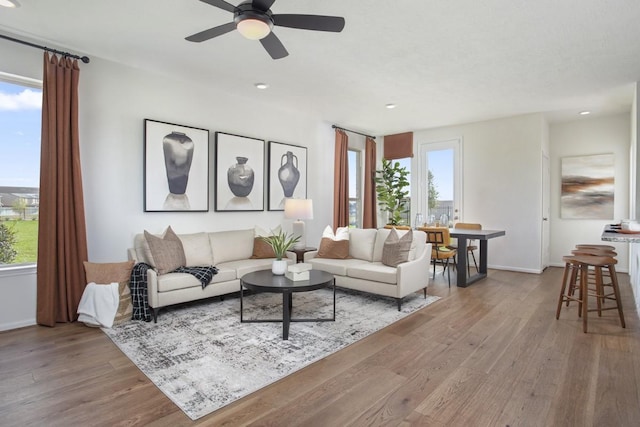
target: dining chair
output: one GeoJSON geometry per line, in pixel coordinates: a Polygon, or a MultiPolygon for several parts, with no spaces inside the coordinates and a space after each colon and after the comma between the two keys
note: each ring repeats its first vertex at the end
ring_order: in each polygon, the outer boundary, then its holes
{"type": "MultiPolygon", "coordinates": [[[[479,269],[475,255],[475,251],[479,248],[474,240],[468,240],[467,248],[468,254],[470,254],[477,272],[479,273],[479,269]]],[[[478,223],[465,223],[459,222],[454,225],[454,229],[480,230],[482,229],[482,225],[478,223]]],[[[470,275],[470,266],[468,258],[467,267],[469,277],[470,275]]],[[[453,250],[457,250],[457,244],[454,244],[450,246],[453,250]]]]}
{"type": "Polygon", "coordinates": [[[445,227],[420,227],[417,229],[424,231],[426,234],[426,241],[432,245],[432,250],[431,257],[433,264],[433,278],[435,278],[436,265],[439,261],[443,266],[443,275],[446,270],[448,277],[448,284],[450,288],[450,272],[449,263],[452,258],[455,265],[456,251],[450,248],[451,241],[449,229],[445,227]]]}

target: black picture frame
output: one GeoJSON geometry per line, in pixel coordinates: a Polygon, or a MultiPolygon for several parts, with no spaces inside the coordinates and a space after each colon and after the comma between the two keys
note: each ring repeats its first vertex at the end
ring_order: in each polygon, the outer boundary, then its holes
{"type": "Polygon", "coordinates": [[[294,198],[307,199],[307,147],[273,141],[269,141],[268,168],[268,211],[284,211],[284,200],[287,198],[294,198]]]}
{"type": "Polygon", "coordinates": [[[265,140],[220,132],[216,132],[215,185],[216,193],[214,198],[216,212],[235,211],[264,211],[264,164],[265,140]]]}
{"type": "Polygon", "coordinates": [[[209,208],[209,130],[205,129],[148,119],[144,119],[144,136],[143,197],[144,212],[207,212],[209,208]]]}

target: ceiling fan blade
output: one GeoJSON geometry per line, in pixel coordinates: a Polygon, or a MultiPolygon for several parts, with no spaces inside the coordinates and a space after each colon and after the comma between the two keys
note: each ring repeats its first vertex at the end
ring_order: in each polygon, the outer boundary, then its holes
{"type": "Polygon", "coordinates": [[[280,59],[288,56],[288,52],[276,35],[271,31],[268,36],[260,40],[261,43],[265,49],[273,59],[280,59]]]}
{"type": "Polygon", "coordinates": [[[340,17],[316,15],[286,14],[278,14],[272,16],[275,25],[280,26],[300,29],[335,32],[341,32],[345,26],[345,22],[344,18],[340,17]]]}
{"type": "Polygon", "coordinates": [[[252,3],[253,8],[258,9],[265,12],[270,9],[273,4],[276,0],[253,0],[252,3]]]}
{"type": "Polygon", "coordinates": [[[223,0],[200,0],[203,2],[208,4],[233,13],[235,12],[236,6],[233,5],[223,0]]]}
{"type": "Polygon", "coordinates": [[[196,42],[200,42],[205,41],[210,39],[227,33],[234,30],[236,26],[235,22],[232,22],[206,30],[192,35],[186,38],[187,41],[196,42]]]}

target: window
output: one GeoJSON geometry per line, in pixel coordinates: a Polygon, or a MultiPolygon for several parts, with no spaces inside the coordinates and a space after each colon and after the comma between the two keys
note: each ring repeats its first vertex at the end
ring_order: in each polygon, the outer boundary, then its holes
{"type": "Polygon", "coordinates": [[[41,82],[0,72],[0,154],[0,229],[0,268],[17,264],[32,264],[36,262],[39,206],[39,185],[42,95],[41,82]]]}
{"type": "Polygon", "coordinates": [[[349,227],[356,228],[361,227],[362,221],[362,190],[361,151],[355,150],[348,150],[349,189],[349,227]]]}
{"type": "MultiPolygon", "coordinates": [[[[408,197],[406,198],[406,202],[405,207],[406,205],[407,210],[402,217],[405,225],[412,225],[411,204],[411,184],[406,189],[408,193],[408,197]]],[[[411,158],[404,158],[400,159],[393,160],[399,163],[401,167],[404,167],[409,173],[407,177],[408,181],[411,182],[411,158]]]]}

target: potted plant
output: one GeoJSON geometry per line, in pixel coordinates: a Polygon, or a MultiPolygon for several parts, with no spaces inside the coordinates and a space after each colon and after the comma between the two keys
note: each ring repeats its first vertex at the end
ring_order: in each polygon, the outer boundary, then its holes
{"type": "Polygon", "coordinates": [[[272,265],[272,272],[276,275],[285,275],[287,264],[286,260],[283,260],[287,251],[293,247],[300,239],[300,236],[289,235],[281,229],[276,232],[272,232],[271,236],[265,236],[259,237],[264,241],[273,249],[276,259],[272,265]]]}
{"type": "Polygon", "coordinates": [[[387,224],[395,226],[404,224],[402,214],[407,212],[406,202],[410,192],[405,188],[410,185],[408,178],[409,172],[405,167],[401,167],[399,162],[394,162],[384,159],[382,161],[382,170],[376,171],[376,189],[378,196],[378,203],[382,211],[387,212],[388,216],[387,224]]]}

